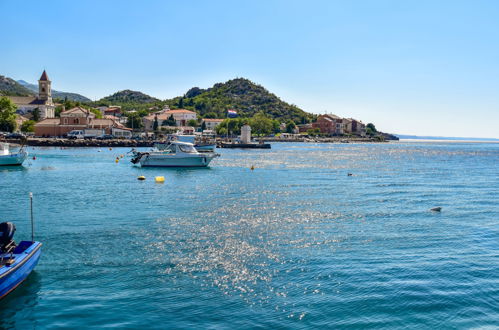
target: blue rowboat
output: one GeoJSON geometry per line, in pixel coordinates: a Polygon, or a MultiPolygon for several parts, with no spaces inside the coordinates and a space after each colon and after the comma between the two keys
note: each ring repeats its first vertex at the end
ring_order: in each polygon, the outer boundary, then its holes
{"type": "Polygon", "coordinates": [[[13,236],[15,231],[15,226],[11,223],[5,222],[0,224],[0,299],[4,298],[7,294],[11,292],[23,282],[29,275],[38,263],[41,253],[41,243],[36,241],[21,241],[17,246],[13,240],[13,236]]]}

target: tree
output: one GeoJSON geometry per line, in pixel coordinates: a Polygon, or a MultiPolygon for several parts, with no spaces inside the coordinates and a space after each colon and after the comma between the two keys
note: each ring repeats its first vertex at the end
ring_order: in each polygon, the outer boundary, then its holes
{"type": "Polygon", "coordinates": [[[316,129],[309,129],[308,128],[307,133],[310,137],[311,136],[321,135],[319,134],[321,133],[319,128],[314,128],[316,129]]]}
{"type": "Polygon", "coordinates": [[[23,122],[21,126],[21,131],[24,132],[34,132],[34,124],[37,123],[33,120],[29,120],[24,122],[23,122]]]}
{"type": "Polygon", "coordinates": [[[206,130],[207,126],[206,128],[206,124],[205,121],[203,121],[201,126],[201,130],[203,131],[206,130]]]}
{"type": "Polygon", "coordinates": [[[217,114],[214,112],[209,112],[205,114],[204,117],[204,118],[211,119],[217,118],[217,114]]]}
{"type": "Polygon", "coordinates": [[[156,131],[158,130],[158,127],[159,125],[157,116],[155,116],[155,119],[153,125],[153,130],[156,131]]]}
{"type": "Polygon", "coordinates": [[[289,120],[286,125],[286,132],[289,133],[294,133],[295,127],[296,129],[296,125],[293,121],[289,120]]]}
{"type": "Polygon", "coordinates": [[[95,114],[96,117],[94,118],[100,119],[102,118],[102,114],[100,110],[92,108],[89,110],[94,114],[95,114]]]}
{"type": "Polygon", "coordinates": [[[143,124],[141,116],[136,112],[132,112],[127,114],[127,121],[126,126],[133,129],[139,129],[143,128],[143,124]]]}
{"type": "Polygon", "coordinates": [[[16,114],[15,112],[17,108],[15,104],[7,97],[0,97],[0,131],[6,131],[11,132],[15,130],[17,126],[16,121],[16,114]]]}
{"type": "Polygon", "coordinates": [[[187,126],[197,127],[198,126],[198,122],[194,119],[192,119],[187,122],[187,126]]]}
{"type": "Polygon", "coordinates": [[[183,97],[180,97],[178,104],[178,106],[181,110],[184,106],[183,97]]]}
{"type": "Polygon", "coordinates": [[[38,107],[36,108],[32,111],[33,120],[36,122],[38,122],[40,119],[40,111],[38,107]]]}
{"type": "Polygon", "coordinates": [[[259,112],[254,116],[250,119],[250,125],[252,128],[252,132],[253,132],[258,135],[267,135],[271,133],[273,129],[273,122],[270,118],[266,117],[264,113],[263,112],[259,112]]]}
{"type": "Polygon", "coordinates": [[[170,115],[170,116],[167,120],[163,121],[162,126],[176,126],[176,122],[173,116],[174,115],[170,115]]]}
{"type": "Polygon", "coordinates": [[[376,135],[377,131],[374,124],[370,123],[369,122],[366,126],[366,134],[370,136],[376,135]]]}

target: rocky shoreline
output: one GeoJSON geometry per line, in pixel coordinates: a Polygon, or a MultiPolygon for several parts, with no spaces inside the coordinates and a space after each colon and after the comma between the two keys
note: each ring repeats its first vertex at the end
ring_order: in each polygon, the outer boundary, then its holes
{"type": "MultiPolygon", "coordinates": [[[[92,139],[92,140],[53,138],[28,138],[24,143],[29,146],[52,147],[152,147],[155,141],[149,140],[140,141],[136,140],[117,139],[109,140],[98,140],[92,139]]],[[[4,142],[15,144],[23,144],[23,140],[17,139],[5,139],[4,142]]]]}
{"type": "MultiPolygon", "coordinates": [[[[28,138],[24,143],[29,146],[52,147],[127,147],[131,148],[136,147],[152,147],[157,140],[134,140],[122,139],[102,140],[90,139],[92,140],[53,138],[28,138]]],[[[314,137],[293,139],[289,138],[285,139],[276,137],[272,138],[267,137],[263,138],[256,138],[255,141],[272,142],[297,142],[320,143],[373,143],[388,142],[388,140],[383,140],[370,138],[350,137],[314,137]]],[[[24,144],[22,139],[2,139],[0,142],[5,142],[13,144],[24,144]]]]}

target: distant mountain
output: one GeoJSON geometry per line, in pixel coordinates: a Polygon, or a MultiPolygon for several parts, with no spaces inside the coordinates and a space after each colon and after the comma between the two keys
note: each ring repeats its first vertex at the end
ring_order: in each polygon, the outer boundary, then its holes
{"type": "Polygon", "coordinates": [[[3,76],[0,75],[0,96],[34,96],[35,94],[29,89],[23,86],[14,80],[10,78],[3,76]]]}
{"type": "Polygon", "coordinates": [[[239,116],[251,117],[261,111],[270,117],[281,120],[293,120],[296,124],[305,123],[311,120],[315,116],[306,112],[295,105],[290,104],[283,101],[278,97],[263,87],[247,79],[241,78],[236,78],[223,83],[217,83],[213,87],[206,89],[201,89],[197,87],[191,88],[184,96],[171,99],[165,101],[169,106],[194,110],[204,116],[208,113],[213,113],[220,118],[225,118],[228,109],[233,109],[239,112],[239,116]]]}
{"type": "MultiPolygon", "coordinates": [[[[55,98],[63,99],[67,98],[69,100],[83,102],[89,102],[92,101],[88,98],[82,95],[75,93],[65,92],[54,90],[52,90],[52,97],[55,98]]],[[[21,85],[37,94],[39,89],[38,85],[29,83],[23,80],[18,80],[17,82],[21,85]]]]}
{"type": "Polygon", "coordinates": [[[138,91],[127,90],[123,90],[103,98],[96,102],[101,102],[110,103],[114,105],[119,105],[125,103],[129,103],[142,104],[159,102],[160,100],[138,91]]]}
{"type": "Polygon", "coordinates": [[[482,141],[499,142],[499,139],[495,138],[484,138],[462,137],[452,137],[430,136],[421,136],[411,135],[393,134],[396,136],[400,138],[401,139],[406,139],[427,140],[438,140],[459,141],[482,141]]]}

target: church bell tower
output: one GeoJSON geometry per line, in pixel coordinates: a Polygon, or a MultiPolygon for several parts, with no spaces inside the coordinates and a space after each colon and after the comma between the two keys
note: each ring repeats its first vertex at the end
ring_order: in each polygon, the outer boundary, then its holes
{"type": "Polygon", "coordinates": [[[39,99],[41,100],[48,101],[48,103],[52,103],[51,90],[51,82],[48,77],[46,71],[44,70],[38,82],[39,84],[39,99]]]}

